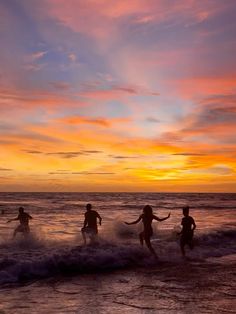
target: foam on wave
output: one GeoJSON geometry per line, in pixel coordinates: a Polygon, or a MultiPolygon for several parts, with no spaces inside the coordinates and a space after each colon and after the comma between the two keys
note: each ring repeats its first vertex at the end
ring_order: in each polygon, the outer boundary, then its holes
{"type": "MultiPolygon", "coordinates": [[[[73,246],[63,243],[51,243],[33,237],[26,240],[8,241],[0,245],[1,250],[5,251],[4,257],[0,259],[0,284],[15,283],[27,280],[33,280],[63,274],[85,273],[109,271],[130,267],[149,267],[157,264],[155,260],[150,254],[147,249],[143,249],[137,242],[125,244],[123,243],[109,243],[102,240],[97,245],[81,246],[73,246]]],[[[231,254],[236,254],[236,230],[220,230],[201,235],[196,237],[196,249],[190,254],[195,258],[201,258],[205,259],[216,256],[225,256],[231,254]]],[[[171,238],[163,240],[153,240],[153,244],[162,261],[177,263],[182,262],[177,241],[171,238]]]]}
{"type": "Polygon", "coordinates": [[[41,254],[30,254],[21,258],[7,257],[3,258],[0,262],[0,284],[47,277],[59,274],[79,273],[98,272],[140,265],[142,262],[149,255],[137,245],[100,244],[96,246],[87,246],[85,247],[79,246],[72,248],[69,247],[61,249],[57,248],[53,250],[41,250],[41,254]]]}

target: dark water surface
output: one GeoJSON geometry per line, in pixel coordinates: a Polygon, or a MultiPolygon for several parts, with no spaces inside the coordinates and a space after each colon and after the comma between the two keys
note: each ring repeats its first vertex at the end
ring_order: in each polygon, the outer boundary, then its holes
{"type": "Polygon", "coordinates": [[[4,209],[5,213],[0,218],[0,309],[4,313],[235,313],[236,241],[236,194],[162,193],[0,193],[0,210],[4,209]],[[155,231],[152,243],[159,256],[159,262],[155,261],[146,249],[139,246],[137,235],[142,225],[126,226],[123,221],[131,221],[137,218],[145,204],[151,204],[156,215],[163,218],[171,211],[171,218],[161,223],[152,223],[155,231]],[[189,205],[197,226],[195,234],[195,249],[191,252],[187,251],[188,260],[183,261],[179,251],[179,241],[176,231],[182,219],[181,206],[189,205]],[[99,245],[83,247],[80,231],[83,224],[84,205],[90,201],[103,217],[103,223],[99,230],[99,245]],[[15,217],[19,206],[23,206],[33,217],[31,224],[31,237],[25,241],[19,234],[15,241],[11,239],[13,230],[17,226],[17,222],[6,224],[7,220],[15,217]]]}

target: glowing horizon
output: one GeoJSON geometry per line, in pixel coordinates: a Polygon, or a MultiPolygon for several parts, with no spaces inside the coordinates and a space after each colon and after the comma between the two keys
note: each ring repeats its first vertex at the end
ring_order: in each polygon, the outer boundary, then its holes
{"type": "Polygon", "coordinates": [[[75,191],[186,192],[236,192],[236,139],[235,135],[236,111],[236,38],[236,4],[232,1],[207,1],[187,0],[170,2],[163,0],[86,0],[0,1],[1,33],[0,68],[0,144],[0,191],[75,191]]]}

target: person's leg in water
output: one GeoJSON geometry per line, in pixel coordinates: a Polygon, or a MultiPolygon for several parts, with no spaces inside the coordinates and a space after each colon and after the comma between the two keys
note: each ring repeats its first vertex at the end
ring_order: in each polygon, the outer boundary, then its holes
{"type": "Polygon", "coordinates": [[[148,248],[153,255],[157,258],[159,257],[157,255],[151,244],[150,237],[149,235],[145,235],[145,242],[148,248]]]}
{"type": "Polygon", "coordinates": [[[29,237],[30,232],[30,228],[28,227],[29,226],[25,227],[23,231],[22,230],[25,239],[29,237]]]}
{"type": "Polygon", "coordinates": [[[91,232],[89,234],[90,240],[90,244],[92,244],[96,243],[97,235],[97,234],[96,230],[91,230],[91,232]]]}
{"type": "Polygon", "coordinates": [[[185,239],[184,241],[183,237],[181,237],[180,244],[181,252],[183,257],[185,257],[185,248],[184,250],[185,243],[185,239]]]}
{"type": "Polygon", "coordinates": [[[194,246],[193,239],[193,234],[191,234],[189,238],[188,244],[190,249],[193,250],[194,246]]]}
{"type": "Polygon", "coordinates": [[[86,244],[86,234],[85,230],[83,230],[85,228],[82,228],[82,230],[81,231],[84,243],[85,246],[86,244]]]}
{"type": "Polygon", "coordinates": [[[194,248],[193,241],[191,240],[189,243],[189,247],[192,251],[194,248]]]}
{"type": "Polygon", "coordinates": [[[143,247],[144,237],[144,233],[142,232],[139,234],[140,243],[143,247]]]}
{"type": "Polygon", "coordinates": [[[15,238],[18,231],[17,228],[16,228],[13,233],[13,240],[15,238]]]}
{"type": "Polygon", "coordinates": [[[13,240],[15,238],[17,233],[20,232],[22,232],[22,225],[18,225],[15,229],[13,233],[13,240]]]}

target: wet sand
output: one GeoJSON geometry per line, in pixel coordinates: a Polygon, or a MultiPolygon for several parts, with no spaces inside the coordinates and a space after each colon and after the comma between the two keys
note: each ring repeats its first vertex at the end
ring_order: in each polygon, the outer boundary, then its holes
{"type": "Polygon", "coordinates": [[[236,264],[233,258],[226,264],[217,259],[213,262],[207,262],[185,261],[181,264],[161,262],[150,268],[137,268],[133,270],[128,270],[84,275],[56,277],[34,282],[29,282],[24,285],[5,286],[1,290],[1,313],[51,313],[85,313],[158,313],[162,314],[193,313],[235,313],[236,285],[236,264]]]}

